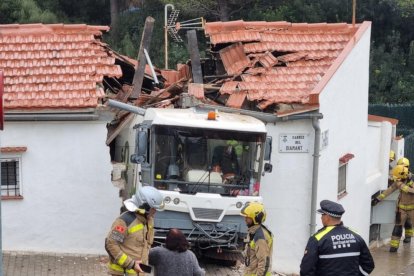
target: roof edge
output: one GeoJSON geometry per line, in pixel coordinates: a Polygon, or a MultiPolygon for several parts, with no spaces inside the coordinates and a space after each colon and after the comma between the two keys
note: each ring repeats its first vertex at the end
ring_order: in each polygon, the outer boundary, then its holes
{"type": "Polygon", "coordinates": [[[330,67],[319,83],[313,89],[309,96],[309,104],[319,104],[319,95],[341,65],[354,47],[360,40],[365,33],[371,26],[371,21],[364,21],[357,30],[353,37],[352,37],[338,57],[330,67]]]}
{"type": "Polygon", "coordinates": [[[276,114],[278,118],[284,117],[290,115],[300,114],[308,112],[315,111],[319,109],[319,104],[314,104],[312,105],[306,105],[301,108],[291,110],[280,112],[279,112],[276,114]]]}
{"type": "Polygon", "coordinates": [[[380,122],[384,122],[385,121],[389,122],[393,125],[397,125],[399,121],[398,119],[391,118],[382,116],[374,115],[372,115],[368,114],[368,121],[380,122]]]}

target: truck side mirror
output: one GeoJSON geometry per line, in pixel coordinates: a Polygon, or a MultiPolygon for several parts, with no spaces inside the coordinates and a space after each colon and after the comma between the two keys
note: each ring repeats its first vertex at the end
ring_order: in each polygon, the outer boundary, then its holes
{"type": "Polygon", "coordinates": [[[131,155],[131,162],[134,163],[141,164],[147,162],[148,158],[148,153],[147,155],[148,149],[148,129],[149,128],[138,125],[137,126],[133,128],[137,128],[137,131],[135,143],[135,153],[131,155]]]}
{"type": "Polygon", "coordinates": [[[272,138],[271,136],[267,136],[266,139],[265,144],[264,155],[264,159],[265,161],[269,161],[271,160],[272,144],[272,138]]]}
{"type": "Polygon", "coordinates": [[[264,166],[264,172],[269,173],[273,172],[272,171],[272,167],[273,168],[272,164],[268,163],[265,163],[264,166]]]}

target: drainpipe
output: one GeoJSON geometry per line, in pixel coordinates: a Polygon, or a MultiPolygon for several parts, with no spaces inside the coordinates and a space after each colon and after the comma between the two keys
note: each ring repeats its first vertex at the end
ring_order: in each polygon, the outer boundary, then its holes
{"type": "Polygon", "coordinates": [[[310,236],[311,236],[315,233],[316,223],[316,210],[317,204],[316,200],[317,200],[318,177],[319,166],[320,148],[320,134],[321,132],[319,122],[319,118],[313,116],[312,121],[312,125],[315,131],[314,149],[313,158],[313,163],[312,182],[312,186],[311,209],[311,214],[310,227],[310,236]]]}

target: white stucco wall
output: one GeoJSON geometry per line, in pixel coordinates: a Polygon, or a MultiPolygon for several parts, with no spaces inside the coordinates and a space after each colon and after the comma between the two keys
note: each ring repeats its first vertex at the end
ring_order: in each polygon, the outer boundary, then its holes
{"type": "Polygon", "coordinates": [[[273,270],[280,272],[297,273],[300,262],[303,255],[305,245],[308,238],[310,217],[310,198],[311,190],[314,132],[311,124],[309,120],[301,120],[267,125],[268,135],[273,136],[273,146],[271,162],[273,165],[273,169],[272,173],[265,174],[261,181],[261,192],[267,213],[267,218],[265,224],[273,232],[275,239],[273,253],[273,270]],[[300,134],[309,134],[309,141],[310,151],[307,153],[279,153],[279,138],[280,134],[300,134]]]}
{"type": "MultiPolygon", "coordinates": [[[[368,241],[370,219],[370,200],[372,188],[366,183],[366,165],[368,153],[368,92],[370,29],[368,29],[340,66],[320,95],[320,111],[324,117],[320,122],[322,132],[328,131],[329,144],[321,150],[320,154],[318,190],[317,202],[326,199],[336,201],[343,205],[346,210],[343,220],[347,226],[357,230],[368,241]],[[338,200],[337,191],[339,158],[350,152],[356,156],[349,161],[347,179],[347,195],[338,200]]],[[[262,179],[262,194],[268,214],[267,224],[274,233],[276,238],[273,255],[273,269],[280,272],[289,273],[298,273],[300,264],[309,235],[312,172],[314,131],[310,120],[301,120],[267,125],[269,134],[273,136],[274,145],[272,154],[273,172],[262,179]],[[310,133],[310,153],[278,153],[279,133],[310,133]]],[[[320,215],[316,216],[317,229],[321,228],[320,215]]]]}
{"type": "Polygon", "coordinates": [[[369,68],[370,30],[369,28],[358,42],[322,92],[320,96],[320,112],[324,114],[324,119],[320,121],[322,131],[329,130],[329,146],[321,152],[320,165],[321,171],[319,175],[320,183],[318,191],[318,201],[325,199],[336,200],[344,206],[346,212],[343,217],[344,224],[358,231],[366,241],[368,241],[370,221],[370,211],[371,189],[366,182],[368,153],[367,149],[371,143],[368,139],[368,102],[369,68]],[[356,156],[348,162],[347,183],[347,195],[337,200],[338,158],[350,152],[356,156]]]}
{"type": "Polygon", "coordinates": [[[368,127],[368,140],[366,162],[367,169],[366,170],[366,183],[371,195],[376,193],[378,190],[387,188],[388,180],[389,165],[388,163],[392,137],[392,127],[391,123],[387,122],[369,122],[368,127]]]}
{"type": "MultiPolygon", "coordinates": [[[[1,146],[27,146],[27,151],[21,154],[22,164],[22,191],[24,199],[20,200],[3,200],[2,206],[3,250],[11,250],[76,253],[105,253],[104,240],[113,221],[119,213],[121,202],[118,196],[118,189],[111,184],[111,173],[112,169],[109,150],[105,143],[107,134],[106,122],[95,121],[92,122],[6,122],[4,131],[0,133],[1,146]]],[[[6,157],[6,153],[1,156],[6,157]]]]}

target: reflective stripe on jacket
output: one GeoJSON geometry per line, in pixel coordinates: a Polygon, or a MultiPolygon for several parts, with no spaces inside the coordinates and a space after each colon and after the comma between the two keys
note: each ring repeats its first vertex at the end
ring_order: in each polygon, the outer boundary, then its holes
{"type": "Polygon", "coordinates": [[[397,203],[398,207],[399,208],[403,210],[408,211],[414,210],[414,187],[413,189],[414,184],[413,181],[407,179],[402,181],[398,180],[394,181],[391,186],[380,194],[377,198],[378,200],[382,200],[384,199],[394,192],[395,190],[400,189],[400,192],[397,203]]]}
{"type": "Polygon", "coordinates": [[[148,255],[153,239],[154,234],[153,225],[153,220],[147,221],[144,216],[133,212],[125,212],[114,221],[105,241],[105,248],[109,256],[109,261],[108,268],[110,274],[119,275],[124,275],[125,272],[128,275],[138,275],[133,269],[136,260],[141,260],[142,263],[148,264],[148,255]]]}

